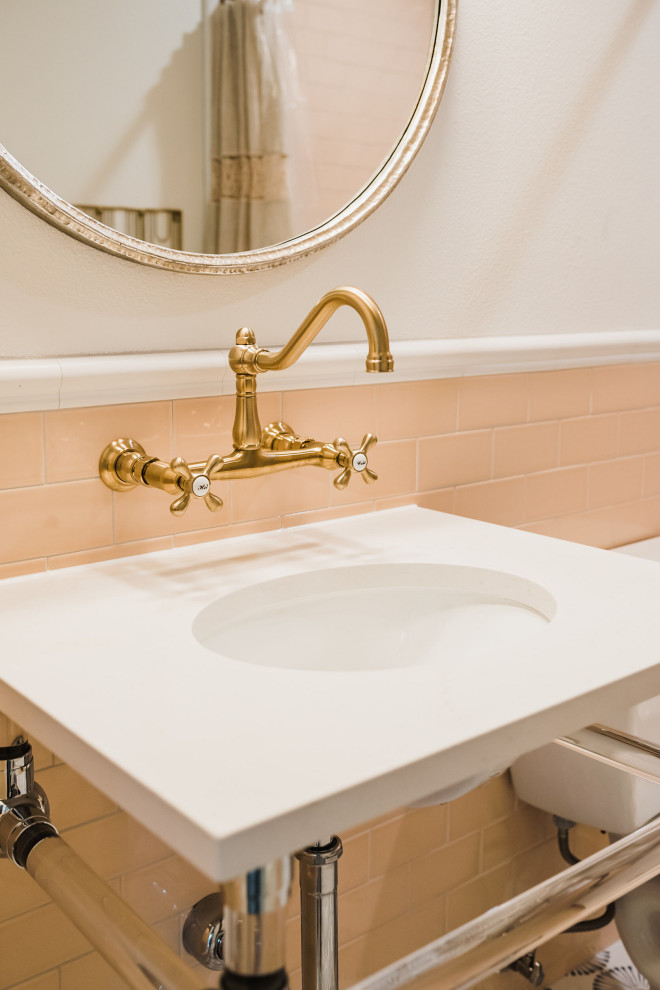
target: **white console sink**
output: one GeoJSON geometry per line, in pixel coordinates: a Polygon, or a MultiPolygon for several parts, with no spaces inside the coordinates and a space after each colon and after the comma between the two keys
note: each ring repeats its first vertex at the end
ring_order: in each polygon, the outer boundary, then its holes
{"type": "Polygon", "coordinates": [[[660,691],[660,569],[654,563],[412,507],[0,582],[0,707],[215,880],[222,880],[396,807],[470,779],[478,780],[553,737],[660,691]]]}

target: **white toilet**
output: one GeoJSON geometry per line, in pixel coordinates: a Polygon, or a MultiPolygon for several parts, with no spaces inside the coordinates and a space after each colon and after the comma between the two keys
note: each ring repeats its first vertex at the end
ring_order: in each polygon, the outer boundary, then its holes
{"type": "MultiPolygon", "coordinates": [[[[635,777],[556,745],[549,745],[521,757],[511,768],[514,789],[523,801],[566,819],[603,829],[615,836],[625,835],[660,814],[660,785],[635,777]]],[[[616,922],[622,940],[633,962],[649,982],[652,990],[660,990],[660,877],[656,877],[617,901],[616,922]]],[[[612,726],[660,745],[660,695],[622,711],[619,716],[607,720],[612,726]]],[[[660,561],[660,537],[618,548],[622,552],[660,561]]]]}

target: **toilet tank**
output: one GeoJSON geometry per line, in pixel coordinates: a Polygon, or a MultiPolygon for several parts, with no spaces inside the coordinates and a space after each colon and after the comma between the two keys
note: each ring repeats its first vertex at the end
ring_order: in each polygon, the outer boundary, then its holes
{"type": "MultiPolygon", "coordinates": [[[[523,801],[564,818],[622,835],[639,827],[660,812],[660,786],[631,775],[559,746],[550,744],[523,756],[511,768],[514,790],[523,801]]],[[[608,717],[607,724],[660,745],[660,695],[608,717]]],[[[617,548],[615,551],[660,561],[660,537],[617,548]]]]}

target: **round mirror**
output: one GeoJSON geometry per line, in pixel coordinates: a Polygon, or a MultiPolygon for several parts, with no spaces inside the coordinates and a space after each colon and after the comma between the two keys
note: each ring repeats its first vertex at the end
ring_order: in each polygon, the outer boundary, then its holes
{"type": "Polygon", "coordinates": [[[84,0],[67,0],[65,7],[43,0],[5,5],[0,43],[0,134],[11,154],[0,145],[0,186],[31,210],[73,236],[113,254],[171,270],[205,273],[231,273],[269,268],[321,248],[355,227],[379,205],[404,173],[429,128],[443,89],[453,40],[456,0],[182,0],[165,6],[161,0],[118,0],[101,8],[84,0]]]}

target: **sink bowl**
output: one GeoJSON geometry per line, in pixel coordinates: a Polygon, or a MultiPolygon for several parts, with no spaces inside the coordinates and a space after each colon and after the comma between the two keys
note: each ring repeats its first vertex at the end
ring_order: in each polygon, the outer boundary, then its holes
{"type": "Polygon", "coordinates": [[[254,585],[251,589],[222,596],[202,610],[192,626],[197,641],[216,653],[233,660],[270,667],[316,671],[375,671],[431,664],[464,663],[468,658],[491,648],[493,640],[513,644],[540,633],[557,611],[553,595],[537,584],[516,576],[482,568],[425,563],[390,563],[319,570],[254,585]],[[339,639],[326,633],[329,626],[340,631],[339,639]]]}

